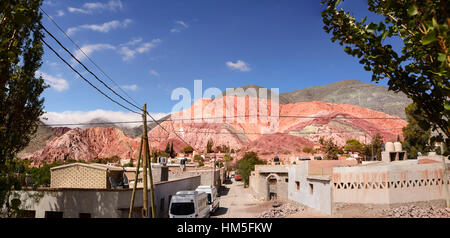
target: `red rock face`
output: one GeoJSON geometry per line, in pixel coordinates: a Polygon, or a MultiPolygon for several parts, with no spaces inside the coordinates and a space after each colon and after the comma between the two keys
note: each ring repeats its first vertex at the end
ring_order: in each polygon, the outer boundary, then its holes
{"type": "MultiPolygon", "coordinates": [[[[270,158],[275,155],[284,156],[302,155],[301,148],[317,145],[320,138],[333,139],[335,143],[342,146],[349,139],[354,138],[368,144],[376,133],[383,135],[385,141],[396,139],[398,135],[402,136],[402,129],[407,123],[399,118],[361,107],[343,104],[333,104],[321,102],[302,102],[294,104],[279,105],[269,100],[261,100],[259,105],[263,105],[269,110],[265,113],[261,110],[255,110],[256,104],[250,104],[252,99],[244,98],[245,106],[242,114],[239,113],[242,107],[237,106],[240,99],[233,97],[225,97],[221,99],[203,99],[198,101],[187,110],[173,114],[170,120],[160,123],[168,132],[157,126],[148,133],[151,148],[165,149],[167,142],[173,143],[175,152],[180,152],[185,145],[182,139],[192,146],[199,152],[205,151],[209,139],[214,140],[214,148],[219,145],[226,145],[236,150],[241,149],[242,153],[246,151],[255,151],[263,158],[270,158]],[[270,125],[268,118],[273,122],[277,122],[271,134],[264,133],[264,129],[270,125]],[[203,118],[211,120],[192,121],[202,117],[193,108],[203,111],[203,118]],[[275,115],[270,113],[277,108],[279,117],[265,117],[260,115],[275,115]],[[225,115],[232,113],[237,117],[222,119],[220,111],[225,115]],[[236,103],[231,105],[223,103],[228,100],[236,103]]],[[[140,141],[139,137],[134,139],[125,135],[121,130],[113,128],[93,128],[84,130],[78,129],[72,129],[49,141],[44,149],[27,156],[39,162],[67,159],[68,158],[89,160],[108,157],[116,155],[122,158],[137,158],[140,141]]]]}

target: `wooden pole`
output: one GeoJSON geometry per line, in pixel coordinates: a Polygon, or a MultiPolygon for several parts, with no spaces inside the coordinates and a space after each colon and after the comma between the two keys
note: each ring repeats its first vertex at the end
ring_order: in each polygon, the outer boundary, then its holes
{"type": "MultiPolygon", "coordinates": [[[[150,155],[150,151],[148,151],[148,158],[149,170],[150,188],[151,207],[151,212],[152,218],[156,218],[156,206],[155,202],[154,187],[152,175],[151,159],[150,155]]],[[[150,146],[146,147],[149,148],[149,147],[150,146]]],[[[148,139],[147,142],[148,144],[148,139]]]]}
{"type": "Polygon", "coordinates": [[[140,165],[142,150],[143,142],[143,138],[141,135],[141,141],[139,149],[139,153],[138,158],[136,172],[135,179],[133,187],[133,189],[131,201],[129,213],[129,218],[132,218],[132,214],[134,206],[135,194],[137,186],[138,181],[138,177],[139,173],[140,165]]]}
{"type": "Polygon", "coordinates": [[[146,107],[146,103],[143,108],[143,112],[142,116],[143,118],[143,142],[144,140],[143,147],[144,154],[143,167],[143,176],[144,176],[143,180],[144,184],[143,189],[143,207],[142,214],[143,218],[148,217],[148,188],[147,173],[148,165],[147,167],[148,157],[148,143],[147,128],[146,111],[147,113],[146,107]]]}
{"type": "Polygon", "coordinates": [[[446,162],[445,163],[446,157],[444,156],[442,156],[443,164],[443,177],[444,191],[446,198],[446,202],[447,208],[450,208],[450,200],[449,191],[448,186],[449,188],[448,175],[448,171],[447,167],[446,162]]]}

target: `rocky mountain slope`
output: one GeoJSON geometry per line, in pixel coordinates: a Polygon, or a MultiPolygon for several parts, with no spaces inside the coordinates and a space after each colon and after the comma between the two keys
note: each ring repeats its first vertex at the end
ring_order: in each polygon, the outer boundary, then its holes
{"type": "MultiPolygon", "coordinates": [[[[178,136],[191,145],[198,151],[204,151],[208,140],[213,138],[214,146],[225,145],[236,150],[247,151],[256,151],[263,158],[270,158],[277,154],[281,157],[300,156],[304,147],[310,147],[318,144],[320,138],[332,138],[334,142],[340,145],[344,145],[346,140],[355,138],[363,142],[369,142],[376,133],[380,134],[387,140],[395,140],[397,136],[403,134],[401,130],[407,123],[400,118],[357,106],[345,104],[333,104],[322,102],[301,102],[293,104],[277,104],[267,100],[260,100],[261,105],[266,105],[270,113],[277,108],[279,117],[272,117],[270,120],[261,113],[253,114],[251,107],[247,107],[242,117],[235,117],[225,118],[215,116],[220,109],[224,112],[233,112],[238,116],[239,108],[237,104],[225,105],[224,101],[238,101],[237,97],[224,97],[220,99],[203,99],[198,101],[187,110],[173,114],[170,118],[160,124],[170,133],[157,126],[149,131],[149,139],[152,148],[163,150],[168,141],[173,142],[175,151],[180,152],[185,144],[178,136]],[[200,117],[193,113],[196,106],[202,109],[205,120],[197,121],[191,119],[200,117]],[[249,117],[258,114],[257,118],[249,117]]],[[[38,162],[46,161],[63,160],[68,158],[90,160],[118,155],[122,158],[136,158],[140,140],[126,135],[119,128],[94,128],[82,129],[76,128],[69,131],[48,141],[44,148],[25,156],[38,162]]],[[[246,105],[250,105],[251,98],[245,97],[246,105]]]]}
{"type": "Polygon", "coordinates": [[[338,104],[347,104],[360,106],[400,117],[405,119],[405,107],[409,105],[412,101],[406,97],[403,93],[395,93],[382,86],[366,83],[356,80],[346,80],[323,86],[312,87],[305,89],[297,90],[279,95],[290,103],[303,102],[320,101],[338,104]]]}
{"type": "MultiPolygon", "coordinates": [[[[401,95],[386,93],[386,88],[372,85],[366,87],[364,83],[357,81],[343,81],[331,86],[317,87],[280,95],[280,105],[268,100],[260,100],[260,105],[265,105],[268,112],[261,111],[256,105],[251,105],[257,98],[243,98],[223,96],[212,99],[202,99],[196,102],[188,109],[160,119],[161,124],[169,133],[149,121],[149,139],[152,147],[163,151],[168,141],[174,142],[174,149],[180,153],[185,144],[178,136],[191,145],[198,151],[205,150],[208,139],[213,139],[215,146],[226,145],[236,150],[247,151],[256,151],[263,158],[269,158],[275,155],[282,157],[302,156],[302,148],[317,145],[320,138],[331,139],[339,145],[344,145],[346,140],[355,138],[364,143],[370,142],[373,136],[379,132],[386,140],[396,140],[397,136],[402,135],[402,128],[408,123],[398,117],[382,112],[355,105],[317,101],[286,103],[286,101],[304,99],[305,101],[320,98],[327,100],[341,101],[347,97],[350,102],[376,107],[375,101],[386,101],[391,103],[379,108],[379,110],[398,112],[408,102],[401,95]],[[362,95],[354,86],[361,88],[370,88],[365,101],[356,100],[354,95],[362,95]],[[202,117],[195,114],[195,108],[200,108],[206,120],[196,121],[192,119],[202,117]],[[221,112],[238,116],[225,118],[219,116],[221,112]],[[238,102],[245,102],[245,110],[241,111],[242,107],[238,106],[238,102]],[[278,110],[274,117],[270,116],[274,109],[278,110]],[[224,104],[227,100],[235,104],[224,104]],[[397,104],[392,101],[399,97],[397,104]]],[[[119,124],[114,128],[105,120],[99,119],[95,122],[104,127],[77,129],[42,127],[38,140],[21,153],[21,157],[30,158],[39,162],[45,161],[62,160],[68,158],[90,160],[117,155],[124,158],[136,158],[142,128],[121,128],[119,124]]],[[[248,85],[247,88],[258,86],[248,85]]]]}

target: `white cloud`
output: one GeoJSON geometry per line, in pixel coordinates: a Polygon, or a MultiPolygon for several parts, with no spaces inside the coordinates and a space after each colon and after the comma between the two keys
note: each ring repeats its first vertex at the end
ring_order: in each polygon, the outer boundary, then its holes
{"type": "MultiPolygon", "coordinates": [[[[83,53],[83,51],[86,55],[90,56],[93,52],[98,51],[111,49],[109,50],[115,50],[116,48],[116,47],[109,44],[93,44],[91,45],[83,45],[80,50],[75,51],[74,55],[79,61],[83,61],[86,57],[83,53]]],[[[74,63],[77,61],[73,60],[71,61],[74,63]]]]}
{"type": "Polygon", "coordinates": [[[226,64],[230,69],[234,70],[238,70],[243,72],[247,72],[251,71],[251,70],[246,62],[242,61],[243,60],[239,60],[235,63],[234,63],[230,61],[226,62],[226,64]]]}
{"type": "Polygon", "coordinates": [[[78,8],[68,7],[67,10],[72,13],[79,13],[86,14],[90,14],[90,12],[89,11],[78,8]]]}
{"type": "Polygon", "coordinates": [[[187,24],[183,21],[176,21],[176,23],[184,27],[184,28],[188,28],[189,27],[188,24],[187,24]]]}
{"type": "Polygon", "coordinates": [[[65,14],[66,13],[62,10],[58,10],[57,12],[57,16],[60,17],[64,16],[65,14]]]}
{"type": "Polygon", "coordinates": [[[155,39],[150,42],[146,42],[137,44],[137,47],[130,47],[135,45],[122,45],[120,48],[119,52],[123,57],[121,58],[125,61],[129,61],[134,58],[137,54],[142,54],[147,52],[154,48],[163,41],[159,40],[161,39],[155,39]]]}
{"type": "Polygon", "coordinates": [[[61,92],[67,90],[69,87],[69,85],[67,81],[61,78],[61,75],[56,76],[56,77],[45,73],[40,71],[36,71],[36,76],[42,76],[46,84],[47,84],[52,88],[59,92],[61,92]]]}
{"type": "Polygon", "coordinates": [[[67,30],[67,35],[72,35],[77,32],[84,29],[100,32],[104,33],[108,33],[111,30],[119,28],[125,28],[133,21],[130,19],[126,19],[122,22],[121,22],[117,20],[112,21],[101,24],[94,24],[88,25],[90,24],[81,25],[76,27],[72,27],[67,30]]]}
{"type": "Polygon", "coordinates": [[[121,1],[119,0],[111,0],[107,3],[93,2],[89,3],[85,3],[81,8],[69,7],[68,6],[68,11],[72,13],[91,14],[98,10],[100,11],[104,10],[115,11],[123,9],[123,5],[121,1]]]}
{"type": "Polygon", "coordinates": [[[119,86],[122,88],[127,90],[136,91],[138,90],[138,86],[135,84],[131,85],[125,85],[119,86]]]}
{"type": "MultiPolygon", "coordinates": [[[[48,118],[43,122],[46,124],[69,124],[86,123],[91,121],[94,119],[103,119],[112,122],[120,122],[141,121],[142,117],[139,115],[130,112],[112,111],[103,110],[99,109],[100,110],[88,111],[76,111],[54,112],[47,112],[40,118],[48,118]]],[[[149,113],[157,120],[162,118],[168,114],[165,113],[149,113]]],[[[133,123],[121,124],[122,126],[127,127],[134,127],[139,126],[143,123],[133,123]]],[[[81,127],[79,126],[67,126],[72,128],[77,127],[81,127]]]]}
{"type": "Polygon", "coordinates": [[[150,69],[149,74],[153,76],[159,77],[160,75],[157,71],[153,70],[151,70],[150,69]]]}
{"type": "Polygon", "coordinates": [[[181,32],[182,29],[185,29],[189,28],[189,25],[183,21],[179,20],[174,22],[178,25],[177,26],[171,29],[170,32],[172,33],[176,33],[181,32]]]}

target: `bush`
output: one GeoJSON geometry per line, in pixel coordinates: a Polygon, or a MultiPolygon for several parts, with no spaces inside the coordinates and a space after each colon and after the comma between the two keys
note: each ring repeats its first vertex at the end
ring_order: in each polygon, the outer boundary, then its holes
{"type": "Polygon", "coordinates": [[[255,152],[246,152],[241,160],[237,163],[238,172],[242,177],[245,186],[248,186],[249,182],[249,178],[251,173],[254,169],[256,165],[263,164],[267,163],[264,161],[259,159],[257,153],[255,152]]]}

